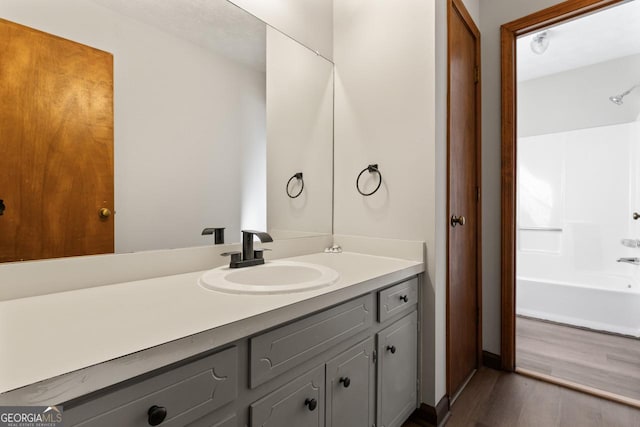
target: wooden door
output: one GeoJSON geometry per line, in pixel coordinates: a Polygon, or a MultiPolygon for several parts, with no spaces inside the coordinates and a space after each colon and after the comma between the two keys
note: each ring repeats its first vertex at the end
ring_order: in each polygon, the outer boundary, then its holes
{"type": "Polygon", "coordinates": [[[0,218],[0,262],[105,253],[114,252],[114,221],[110,213],[113,209],[113,56],[108,53],[7,21],[0,19],[0,196],[6,208],[0,218]]]}
{"type": "Polygon", "coordinates": [[[480,321],[480,297],[479,258],[480,217],[479,200],[480,196],[479,161],[479,32],[462,4],[461,0],[454,0],[449,2],[448,37],[449,56],[448,149],[448,279],[447,304],[447,361],[448,395],[453,398],[478,366],[481,346],[480,321]]]}

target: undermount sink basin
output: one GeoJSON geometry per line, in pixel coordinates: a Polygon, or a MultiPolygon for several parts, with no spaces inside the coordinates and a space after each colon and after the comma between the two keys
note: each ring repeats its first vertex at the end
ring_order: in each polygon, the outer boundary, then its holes
{"type": "Polygon", "coordinates": [[[339,273],[332,269],[324,266],[308,263],[289,261],[270,261],[262,265],[235,269],[231,269],[227,266],[214,269],[207,272],[199,278],[199,284],[206,289],[238,294],[274,294],[306,291],[332,285],[339,279],[339,273]]]}

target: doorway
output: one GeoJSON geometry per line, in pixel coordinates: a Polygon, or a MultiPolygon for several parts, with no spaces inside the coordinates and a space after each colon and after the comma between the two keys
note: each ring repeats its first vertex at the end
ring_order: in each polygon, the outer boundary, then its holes
{"type": "Polygon", "coordinates": [[[628,32],[638,25],[626,19],[640,18],[640,1],[569,1],[504,25],[502,29],[503,125],[502,213],[503,219],[502,273],[503,277],[502,349],[503,367],[632,405],[640,405],[640,315],[637,310],[640,295],[637,291],[640,258],[640,227],[633,212],[640,207],[640,162],[640,100],[631,99],[633,89],[640,81],[640,46],[628,32]]]}

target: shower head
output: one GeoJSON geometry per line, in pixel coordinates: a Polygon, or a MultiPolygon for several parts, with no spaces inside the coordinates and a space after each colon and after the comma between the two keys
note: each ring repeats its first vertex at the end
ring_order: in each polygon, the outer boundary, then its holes
{"type": "Polygon", "coordinates": [[[637,87],[640,85],[635,85],[631,87],[631,88],[624,92],[618,95],[611,96],[610,95],[609,100],[618,106],[623,104],[623,98],[626,96],[637,87]]]}
{"type": "Polygon", "coordinates": [[[623,100],[622,100],[624,95],[618,95],[614,96],[610,96],[609,99],[612,102],[617,105],[621,105],[623,104],[623,100]]]}

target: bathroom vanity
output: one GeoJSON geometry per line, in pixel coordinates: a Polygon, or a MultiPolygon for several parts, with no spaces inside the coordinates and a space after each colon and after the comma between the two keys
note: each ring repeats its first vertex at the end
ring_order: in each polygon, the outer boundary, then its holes
{"type": "MultiPolygon", "coordinates": [[[[147,297],[146,309],[153,322],[145,320],[145,313],[128,312],[141,308],[135,301],[112,309],[112,313],[122,315],[111,328],[129,324],[128,333],[120,328],[121,340],[100,323],[101,302],[95,302],[96,323],[73,326],[73,316],[66,315],[49,321],[81,331],[93,330],[95,334],[67,339],[64,358],[72,358],[78,369],[65,373],[0,394],[0,404],[63,404],[65,426],[140,426],[151,425],[184,426],[399,426],[418,405],[418,323],[419,275],[424,265],[418,262],[352,253],[315,254],[287,259],[326,266],[340,272],[339,280],[330,286],[305,292],[273,295],[233,295],[206,289],[196,283],[201,272],[29,298],[46,304],[73,295],[74,306],[98,298],[108,307],[108,300],[128,292],[130,301],[147,297]],[[86,354],[100,353],[100,341],[103,346],[101,363],[90,364],[86,354]],[[106,354],[114,347],[119,349],[121,356],[113,359],[106,354]],[[149,292],[150,288],[165,294],[161,300],[149,292]],[[149,336],[162,341],[150,346],[149,336]]],[[[2,302],[3,314],[9,313],[20,300],[2,302]]],[[[25,372],[23,381],[39,367],[31,366],[31,372],[25,372]]],[[[40,376],[51,376],[43,371],[40,376]]]]}

